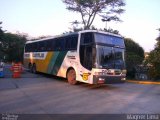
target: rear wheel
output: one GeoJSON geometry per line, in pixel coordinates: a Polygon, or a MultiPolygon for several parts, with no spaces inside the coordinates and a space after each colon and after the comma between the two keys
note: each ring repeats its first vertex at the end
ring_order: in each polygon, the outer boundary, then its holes
{"type": "Polygon", "coordinates": [[[78,83],[78,81],[76,81],[76,73],[74,69],[69,69],[67,73],[67,77],[66,75],[69,85],[70,84],[74,85],[78,83]]]}

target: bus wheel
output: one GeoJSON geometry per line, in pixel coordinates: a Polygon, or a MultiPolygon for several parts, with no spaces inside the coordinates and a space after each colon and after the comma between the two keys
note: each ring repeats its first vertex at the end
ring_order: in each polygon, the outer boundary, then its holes
{"type": "Polygon", "coordinates": [[[32,73],[35,73],[35,75],[37,71],[36,70],[36,66],[37,65],[33,64],[32,69],[32,73]]]}
{"type": "Polygon", "coordinates": [[[68,69],[67,76],[68,83],[73,85],[77,84],[78,81],[76,81],[76,73],[74,69],[70,69],[69,71],[68,69]]]}

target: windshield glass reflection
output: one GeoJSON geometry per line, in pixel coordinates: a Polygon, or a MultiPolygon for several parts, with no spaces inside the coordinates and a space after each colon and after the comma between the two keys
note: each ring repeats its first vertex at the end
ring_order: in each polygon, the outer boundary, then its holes
{"type": "Polygon", "coordinates": [[[114,69],[124,69],[125,65],[124,62],[124,49],[111,47],[98,45],[96,46],[97,48],[97,59],[96,66],[99,68],[114,69]]]}

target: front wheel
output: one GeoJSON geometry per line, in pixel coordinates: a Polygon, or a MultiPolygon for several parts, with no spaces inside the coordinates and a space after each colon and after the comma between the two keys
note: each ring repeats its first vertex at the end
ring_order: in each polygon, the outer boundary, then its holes
{"type": "Polygon", "coordinates": [[[69,71],[68,69],[67,75],[68,76],[66,76],[69,84],[74,85],[78,83],[78,81],[76,81],[76,73],[74,69],[70,69],[69,71]]]}

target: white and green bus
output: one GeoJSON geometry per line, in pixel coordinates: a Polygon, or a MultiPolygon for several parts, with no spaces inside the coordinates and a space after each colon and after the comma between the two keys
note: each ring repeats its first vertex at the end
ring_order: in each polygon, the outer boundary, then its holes
{"type": "Polygon", "coordinates": [[[70,84],[76,84],[78,81],[91,84],[103,84],[119,82],[125,81],[126,77],[125,60],[125,46],[123,38],[121,36],[105,32],[94,30],[85,30],[79,32],[67,34],[59,36],[42,39],[34,41],[28,41],[25,46],[24,51],[24,66],[30,69],[33,73],[40,72],[66,78],[70,84]]]}

